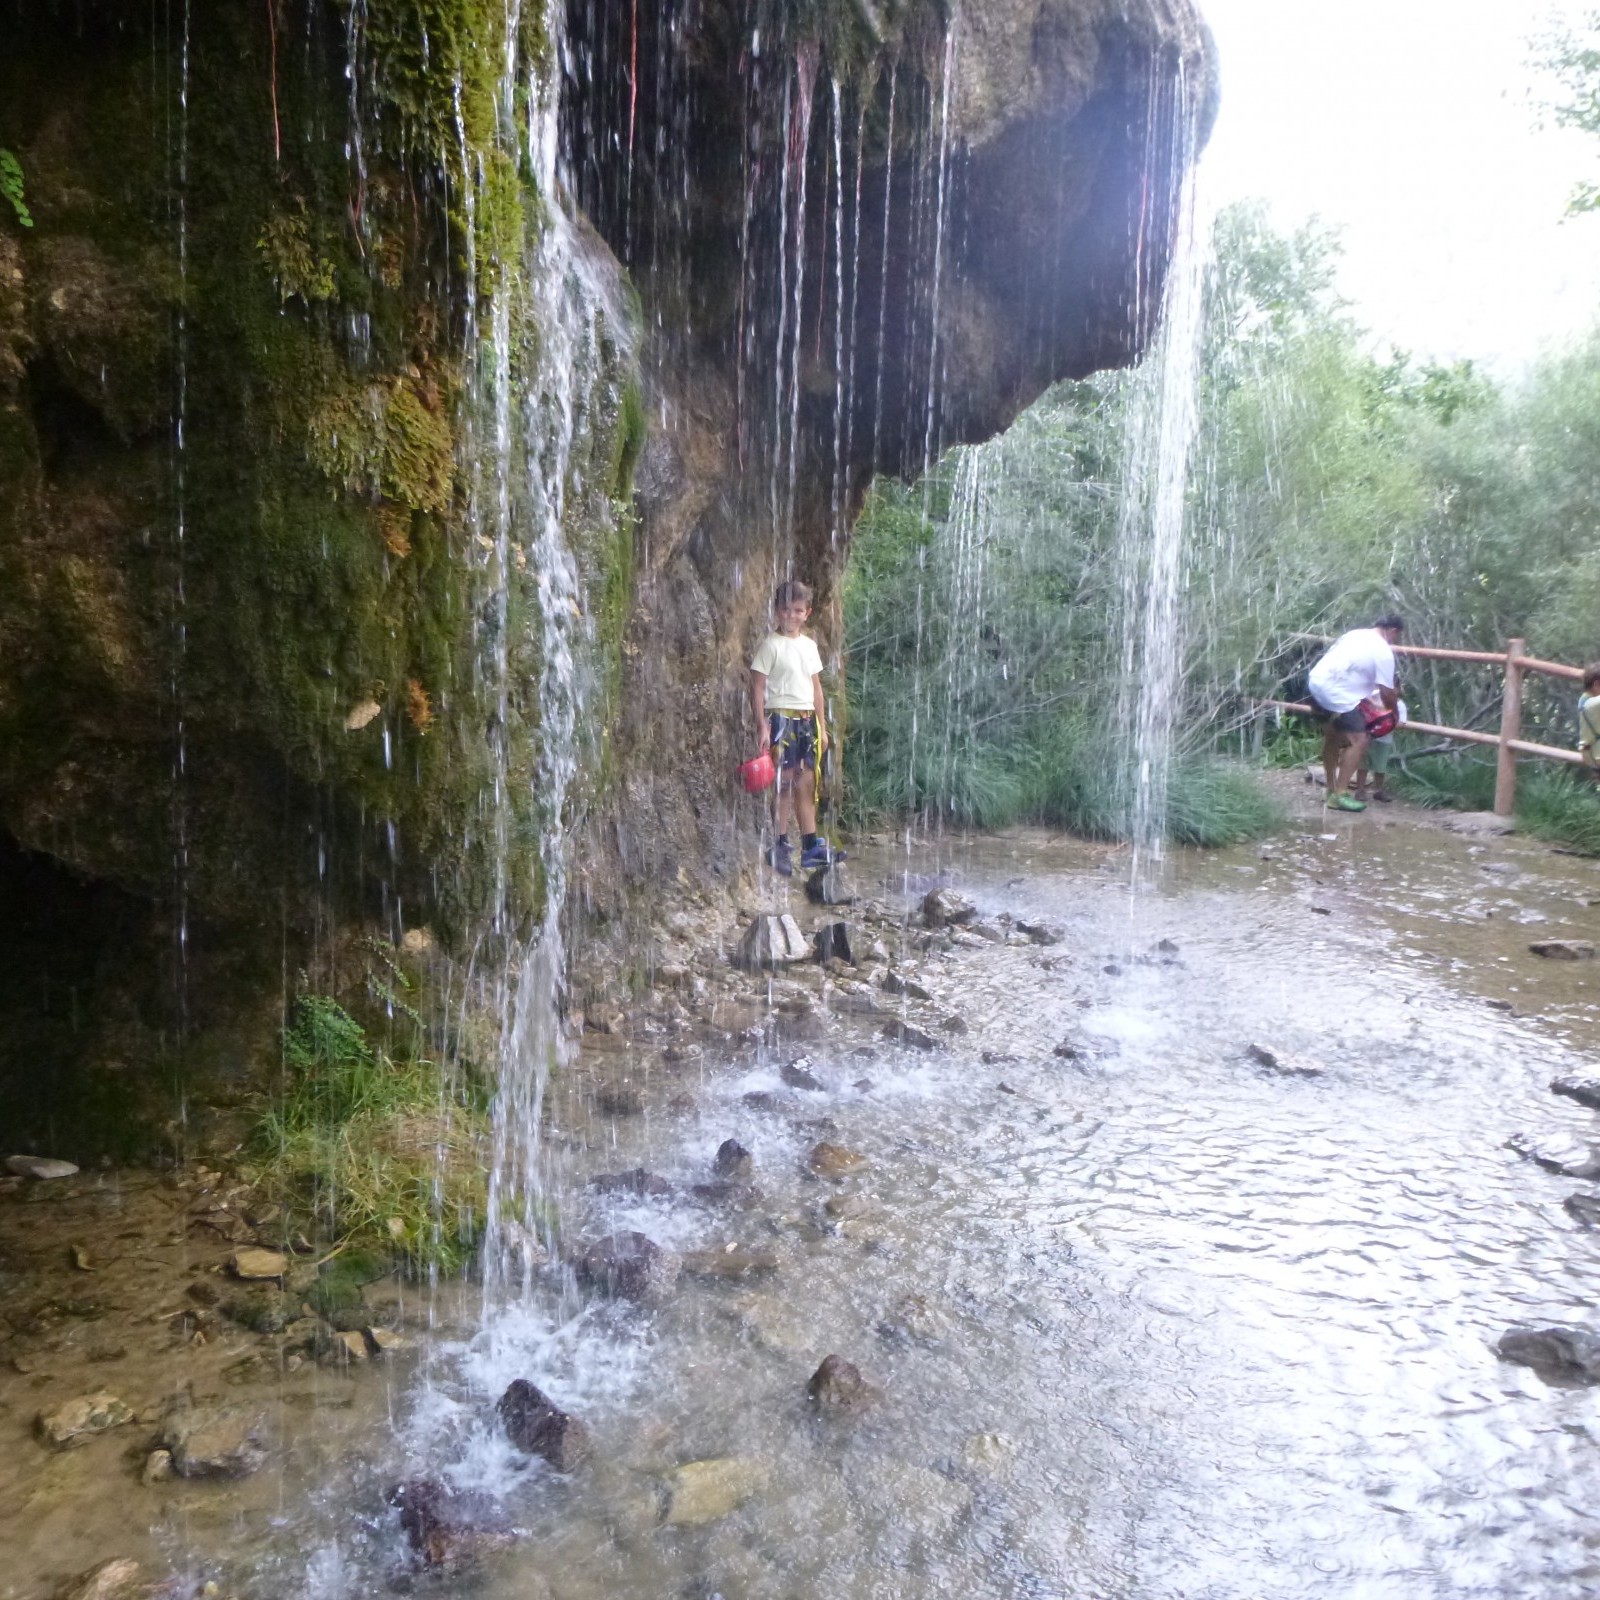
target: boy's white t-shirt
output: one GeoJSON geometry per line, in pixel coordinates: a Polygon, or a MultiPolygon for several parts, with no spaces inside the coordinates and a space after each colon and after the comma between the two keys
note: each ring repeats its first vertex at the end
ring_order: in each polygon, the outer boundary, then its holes
{"type": "Polygon", "coordinates": [[[1394,654],[1386,639],[1375,627],[1350,631],[1339,637],[1313,667],[1309,675],[1309,688],[1319,703],[1330,712],[1337,714],[1353,710],[1373,695],[1379,686],[1393,689],[1395,674],[1394,654]]]}
{"type": "Polygon", "coordinates": [[[814,641],[804,634],[791,637],[772,632],[762,643],[751,662],[751,670],[764,675],[767,680],[765,702],[767,709],[786,712],[814,710],[813,676],[823,670],[820,653],[814,641]]]}

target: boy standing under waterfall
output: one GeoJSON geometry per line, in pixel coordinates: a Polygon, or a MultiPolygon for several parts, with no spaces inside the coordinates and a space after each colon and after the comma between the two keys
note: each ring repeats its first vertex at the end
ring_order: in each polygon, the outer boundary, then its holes
{"type": "Polygon", "coordinates": [[[802,832],[800,865],[804,869],[827,866],[841,857],[816,831],[816,774],[818,763],[827,746],[820,653],[813,639],[802,631],[811,612],[812,590],[804,582],[786,581],[776,587],[773,603],[775,629],[761,644],[750,664],[750,698],[760,733],[760,751],[770,753],[776,768],[776,838],[767,858],[778,873],[790,877],[794,868],[788,830],[792,812],[802,832]]]}

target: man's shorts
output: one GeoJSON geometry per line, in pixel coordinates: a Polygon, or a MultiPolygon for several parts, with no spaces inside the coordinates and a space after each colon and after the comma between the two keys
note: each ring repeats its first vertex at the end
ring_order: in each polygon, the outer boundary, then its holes
{"type": "Polygon", "coordinates": [[[774,762],[782,771],[790,772],[803,768],[815,768],[815,716],[810,713],[800,714],[772,710],[769,714],[769,735],[774,762]]]}
{"type": "Polygon", "coordinates": [[[1307,699],[1313,717],[1319,722],[1330,723],[1334,728],[1347,733],[1366,733],[1366,716],[1359,706],[1343,713],[1336,713],[1323,706],[1308,688],[1307,699]]]}

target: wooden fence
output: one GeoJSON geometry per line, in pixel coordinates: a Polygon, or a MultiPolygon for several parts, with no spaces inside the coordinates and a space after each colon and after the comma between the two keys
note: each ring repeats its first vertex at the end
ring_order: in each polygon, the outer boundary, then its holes
{"type": "MultiPolygon", "coordinates": [[[[1555,747],[1520,738],[1524,674],[1531,672],[1581,683],[1583,674],[1580,668],[1527,656],[1523,639],[1511,639],[1502,653],[1400,645],[1394,646],[1395,655],[1500,666],[1505,674],[1499,733],[1495,734],[1437,725],[1408,719],[1396,731],[1425,733],[1461,741],[1496,746],[1498,751],[1494,807],[1495,814],[1510,817],[1514,809],[1517,755],[1521,754],[1578,765],[1583,761],[1576,749],[1555,747]]],[[[1309,714],[1310,707],[1303,703],[1269,700],[1260,704],[1309,714]]]]}

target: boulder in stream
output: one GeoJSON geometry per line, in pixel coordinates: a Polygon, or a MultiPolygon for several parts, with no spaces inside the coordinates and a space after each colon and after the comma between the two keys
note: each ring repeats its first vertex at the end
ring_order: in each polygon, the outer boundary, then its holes
{"type": "Polygon", "coordinates": [[[167,1586],[145,1581],[140,1563],[132,1558],[115,1558],[100,1563],[74,1578],[56,1592],[56,1600],[140,1600],[171,1592],[167,1586]]]}
{"type": "Polygon", "coordinates": [[[1550,939],[1531,942],[1528,947],[1531,952],[1546,959],[1567,961],[1590,960],[1596,957],[1596,945],[1591,941],[1579,939],[1550,939]]]}
{"type": "Polygon", "coordinates": [[[680,1266],[679,1258],[638,1231],[623,1231],[611,1235],[588,1247],[575,1261],[576,1276],[584,1286],[611,1297],[642,1303],[653,1303],[665,1297],[675,1282],[680,1266]]]}
{"type": "Polygon", "coordinates": [[[1548,1327],[1543,1329],[1513,1328],[1502,1336],[1496,1349],[1501,1359],[1532,1368],[1548,1379],[1561,1382],[1590,1384],[1600,1382],[1600,1336],[1586,1329],[1548,1327]]]}
{"type": "Polygon", "coordinates": [[[890,970],[884,976],[880,985],[885,993],[893,995],[904,995],[910,998],[923,1001],[931,1001],[933,996],[927,988],[914,980],[908,979],[896,972],[890,970]]]}
{"type": "Polygon", "coordinates": [[[1575,1137],[1560,1135],[1541,1139],[1525,1134],[1516,1134],[1506,1141],[1506,1147],[1546,1170],[1561,1176],[1583,1179],[1600,1177],[1600,1151],[1575,1137]]]}
{"type": "Polygon", "coordinates": [[[811,948],[794,917],[788,914],[776,915],[758,915],[750,923],[740,941],[733,958],[735,965],[752,973],[810,959],[811,948]]]}
{"type": "Polygon", "coordinates": [[[747,1247],[734,1243],[686,1252],[682,1259],[682,1270],[693,1277],[712,1282],[740,1281],[770,1275],[778,1270],[777,1254],[770,1250],[747,1247]]]}
{"type": "Polygon", "coordinates": [[[239,1406],[184,1405],[169,1413],[160,1443],[171,1452],[173,1470],[179,1477],[240,1479],[260,1469],[268,1457],[266,1418],[254,1408],[239,1406]]]}
{"type": "Polygon", "coordinates": [[[739,1457],[722,1457],[684,1463],[668,1473],[662,1481],[662,1522],[669,1526],[703,1526],[726,1517],[763,1487],[767,1472],[761,1461],[739,1457]]]}
{"type": "Polygon", "coordinates": [[[750,1151],[735,1138],[728,1138],[720,1144],[712,1160],[712,1170],[715,1177],[724,1180],[746,1180],[753,1170],[753,1157],[750,1151]]]}
{"type": "Polygon", "coordinates": [[[1554,1094],[1571,1099],[1591,1109],[1600,1110],[1600,1078],[1575,1075],[1564,1075],[1551,1080],[1549,1087],[1554,1094]]]}
{"type": "Polygon", "coordinates": [[[977,915],[977,908],[973,903],[952,889],[940,887],[930,890],[921,904],[921,917],[925,926],[934,929],[971,923],[977,915]]]}
{"type": "Polygon", "coordinates": [[[805,891],[807,896],[813,903],[824,906],[852,905],[858,897],[852,884],[847,877],[844,868],[836,864],[815,870],[806,880],[805,891]]]}
{"type": "Polygon", "coordinates": [[[457,1568],[488,1552],[505,1547],[513,1538],[505,1515],[489,1495],[474,1491],[457,1491],[437,1479],[411,1479],[392,1486],[387,1495],[389,1503],[398,1508],[400,1524],[415,1556],[423,1566],[432,1569],[457,1568]]]}
{"type": "Polygon", "coordinates": [[[561,1409],[528,1380],[518,1378],[510,1384],[497,1404],[498,1415],[511,1443],[525,1454],[542,1458],[560,1473],[572,1473],[590,1457],[592,1446],[587,1428],[579,1419],[561,1409]]]}
{"type": "Polygon", "coordinates": [[[1600,1228],[1600,1195],[1582,1191],[1578,1191],[1568,1196],[1563,1202],[1563,1208],[1580,1226],[1592,1231],[1600,1228]]]}
{"type": "Polygon", "coordinates": [[[807,1167],[816,1176],[837,1180],[851,1176],[865,1170],[869,1164],[866,1158],[853,1150],[827,1141],[823,1141],[814,1145],[807,1155],[807,1167]]]}
{"type": "Polygon", "coordinates": [[[1065,931],[1060,925],[1048,922],[1017,919],[1013,925],[1017,931],[1029,939],[1032,944],[1043,946],[1051,946],[1062,943],[1065,938],[1065,931]]]}
{"type": "Polygon", "coordinates": [[[853,966],[855,962],[850,926],[846,922],[838,921],[823,924],[813,935],[813,947],[815,959],[821,964],[831,960],[838,960],[853,966]]]}
{"type": "Polygon", "coordinates": [[[882,1033],[885,1038],[908,1047],[926,1051],[934,1050],[937,1046],[937,1040],[924,1030],[901,1019],[892,1019],[884,1023],[882,1033]]]}
{"type": "Polygon", "coordinates": [[[823,1090],[824,1085],[809,1069],[803,1056],[795,1061],[783,1064],[780,1068],[779,1076],[785,1085],[792,1088],[815,1092],[823,1090]]]}
{"type": "Polygon", "coordinates": [[[807,1397],[814,1410],[822,1416],[857,1416],[868,1410],[881,1399],[881,1391],[864,1378],[859,1368],[844,1358],[835,1353],[826,1356],[807,1383],[807,1397]]]}

